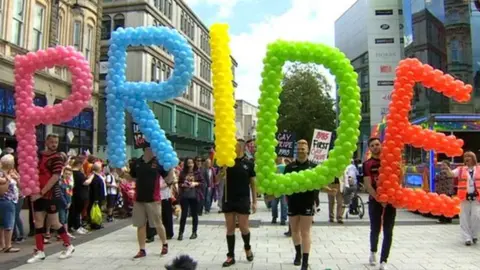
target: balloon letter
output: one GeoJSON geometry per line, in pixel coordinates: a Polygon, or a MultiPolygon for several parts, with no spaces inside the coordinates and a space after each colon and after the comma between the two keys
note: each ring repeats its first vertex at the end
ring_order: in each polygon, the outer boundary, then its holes
{"type": "Polygon", "coordinates": [[[459,102],[465,102],[469,100],[472,86],[455,79],[450,75],[444,75],[442,71],[434,69],[428,65],[423,65],[419,60],[411,58],[400,61],[396,71],[396,77],[387,119],[386,132],[381,155],[381,165],[379,178],[377,186],[378,201],[391,203],[396,207],[405,207],[411,210],[418,210],[423,213],[430,213],[437,215],[453,216],[459,213],[459,200],[435,193],[427,193],[422,190],[415,190],[400,187],[400,171],[401,153],[405,144],[410,144],[417,148],[422,148],[428,151],[433,150],[439,153],[444,153],[450,156],[457,156],[462,154],[463,141],[453,136],[446,136],[445,134],[423,129],[417,125],[413,125],[409,122],[408,117],[411,107],[411,100],[413,96],[413,87],[416,82],[420,82],[425,86],[454,99],[459,102]]]}
{"type": "Polygon", "coordinates": [[[30,52],[25,55],[17,55],[14,61],[16,116],[16,132],[19,170],[22,181],[22,187],[24,195],[36,194],[40,192],[37,167],[38,161],[37,152],[38,152],[35,126],[41,124],[58,124],[69,121],[81,112],[84,108],[88,106],[92,92],[93,81],[89,64],[81,53],[76,51],[73,47],[68,47],[58,46],[44,50],[40,50],[36,52],[30,52]],[[51,68],[56,65],[68,67],[72,75],[72,93],[67,100],[55,105],[48,105],[44,108],[33,105],[34,89],[34,73],[38,70],[46,68],[51,68]]]}
{"type": "Polygon", "coordinates": [[[230,167],[234,165],[234,160],[236,156],[235,150],[236,140],[236,127],[235,123],[234,96],[232,65],[229,46],[228,25],[224,24],[215,24],[211,27],[212,67],[213,74],[215,126],[214,128],[217,164],[220,166],[226,166],[230,167]]]}
{"type": "Polygon", "coordinates": [[[350,163],[352,155],[355,150],[358,137],[360,133],[358,129],[361,118],[360,113],[361,104],[359,88],[357,84],[357,75],[346,56],[336,48],[325,45],[306,42],[293,42],[277,41],[268,45],[266,58],[264,60],[263,80],[260,88],[261,92],[259,103],[258,121],[256,143],[257,147],[256,158],[256,169],[258,185],[261,193],[274,194],[290,194],[320,188],[330,183],[336,176],[341,175],[346,167],[350,163]],[[314,169],[285,175],[280,175],[276,173],[275,157],[276,159],[275,146],[277,142],[274,136],[277,130],[276,123],[279,116],[277,112],[280,102],[279,96],[281,91],[282,67],[286,61],[297,61],[305,63],[312,63],[321,64],[328,68],[335,76],[339,87],[340,105],[340,124],[337,130],[337,138],[335,142],[335,148],[329,152],[329,158],[322,164],[314,169]]]}
{"type": "Polygon", "coordinates": [[[178,159],[170,141],[166,137],[165,133],[161,128],[154,114],[148,106],[147,101],[163,102],[178,96],[186,89],[192,78],[194,67],[193,51],[185,39],[177,30],[164,27],[139,27],[137,28],[120,28],[113,32],[110,40],[107,82],[107,115],[107,154],[114,167],[120,168],[124,166],[126,158],[125,115],[125,109],[130,113],[150,144],[153,151],[162,165],[168,170],[178,165],[178,159]],[[127,82],[125,74],[127,49],[128,46],[142,46],[162,45],[174,56],[175,68],[170,78],[163,82],[127,82]]]}

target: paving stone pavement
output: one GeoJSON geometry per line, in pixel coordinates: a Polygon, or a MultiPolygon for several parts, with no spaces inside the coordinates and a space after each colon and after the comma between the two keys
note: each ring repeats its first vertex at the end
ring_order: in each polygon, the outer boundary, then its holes
{"type": "MultiPolygon", "coordinates": [[[[148,257],[140,260],[131,260],[137,249],[135,228],[129,226],[86,243],[77,246],[72,258],[65,260],[58,260],[58,254],[51,255],[43,262],[31,265],[23,265],[15,269],[23,270],[58,269],[66,270],[85,269],[164,269],[164,265],[180,254],[187,254],[199,261],[198,270],[220,269],[226,253],[225,230],[223,225],[207,225],[201,224],[198,229],[199,237],[195,240],[188,240],[188,233],[183,241],[172,240],[169,242],[170,250],[168,256],[160,257],[160,243],[157,238],[154,243],[147,244],[148,257]]],[[[480,245],[466,247],[460,240],[459,225],[434,225],[434,220],[399,210],[399,221],[406,219],[427,221],[432,225],[397,225],[394,231],[394,241],[389,262],[389,269],[415,270],[420,269],[480,269],[480,245]]],[[[360,224],[356,226],[331,225],[314,226],[312,232],[312,249],[310,257],[311,270],[333,269],[355,270],[360,269],[379,269],[367,265],[369,250],[369,227],[360,224]]],[[[236,243],[237,264],[228,269],[276,269],[299,269],[292,265],[294,249],[290,239],[284,236],[286,226],[268,224],[271,217],[264,205],[260,204],[259,213],[251,216],[262,221],[260,227],[251,229],[251,243],[255,256],[254,263],[247,262],[242,248],[243,244],[239,232],[237,232],[236,243]]],[[[222,219],[221,215],[212,213],[201,217],[203,221],[222,219]]],[[[325,221],[327,216],[324,209],[322,214],[316,217],[317,221],[325,221]]],[[[190,231],[190,220],[188,220],[186,231],[190,231]]],[[[174,225],[177,233],[179,225],[174,225]]],[[[354,223],[353,219],[346,222],[354,223]]]]}

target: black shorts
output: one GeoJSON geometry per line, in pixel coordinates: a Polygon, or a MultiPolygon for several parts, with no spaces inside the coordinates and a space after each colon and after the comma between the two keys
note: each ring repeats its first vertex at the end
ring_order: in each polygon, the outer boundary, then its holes
{"type": "Polygon", "coordinates": [[[115,208],[118,196],[119,195],[112,194],[108,194],[107,197],[107,208],[115,208]]]}
{"type": "Polygon", "coordinates": [[[33,206],[34,212],[45,212],[49,214],[54,214],[58,213],[58,201],[53,199],[49,199],[41,198],[33,202],[33,206]]]}
{"type": "Polygon", "coordinates": [[[242,198],[240,199],[236,199],[230,200],[227,202],[223,202],[222,208],[222,212],[225,213],[236,213],[244,215],[249,215],[250,213],[250,198],[242,198]]]}
{"type": "Polygon", "coordinates": [[[289,200],[288,203],[288,216],[313,216],[315,213],[314,202],[311,203],[303,201],[295,200],[289,200]]]}

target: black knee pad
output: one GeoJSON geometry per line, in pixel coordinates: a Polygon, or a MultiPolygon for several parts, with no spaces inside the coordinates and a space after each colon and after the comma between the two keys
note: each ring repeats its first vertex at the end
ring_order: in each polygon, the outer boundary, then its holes
{"type": "Polygon", "coordinates": [[[46,228],[44,227],[40,228],[35,228],[35,233],[38,234],[45,234],[46,232],[46,228]]]}

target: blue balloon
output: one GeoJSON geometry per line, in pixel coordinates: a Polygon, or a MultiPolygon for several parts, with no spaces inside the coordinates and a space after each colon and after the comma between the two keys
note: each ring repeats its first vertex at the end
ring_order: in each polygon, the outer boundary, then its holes
{"type": "Polygon", "coordinates": [[[119,28],[112,33],[110,40],[106,94],[107,144],[107,156],[113,166],[117,168],[125,167],[126,161],[125,110],[131,114],[133,119],[138,125],[140,130],[148,141],[160,164],[167,170],[174,168],[179,162],[177,155],[172,146],[148,105],[146,101],[154,101],[161,102],[169,100],[181,95],[187,88],[193,76],[194,68],[194,57],[192,49],[185,38],[177,30],[164,27],[149,27],[125,28],[119,28]],[[127,82],[125,73],[126,65],[126,50],[128,46],[151,46],[153,45],[162,45],[174,56],[175,68],[170,78],[163,82],[127,82]]]}

